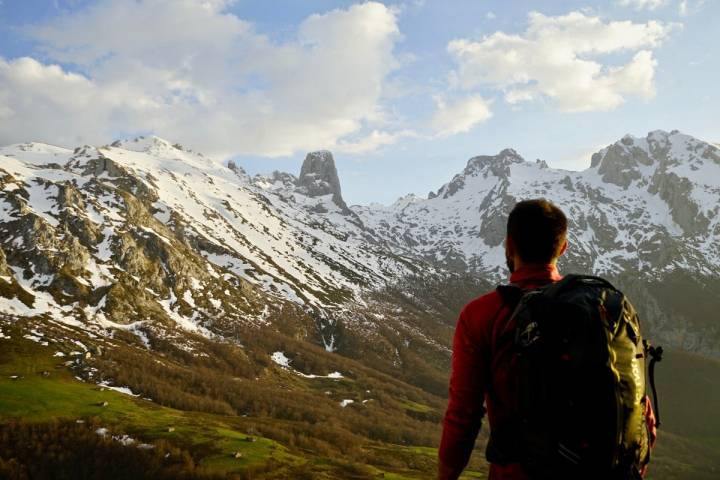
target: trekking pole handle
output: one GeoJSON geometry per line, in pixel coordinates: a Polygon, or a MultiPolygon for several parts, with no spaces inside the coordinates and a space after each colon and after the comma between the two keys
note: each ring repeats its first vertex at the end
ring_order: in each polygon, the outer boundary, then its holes
{"type": "Polygon", "coordinates": [[[654,372],[655,363],[662,360],[663,350],[662,346],[654,347],[646,341],[645,344],[646,349],[651,358],[649,366],[649,379],[652,392],[656,422],[656,427],[660,427],[661,423],[655,379],[654,372]]]}

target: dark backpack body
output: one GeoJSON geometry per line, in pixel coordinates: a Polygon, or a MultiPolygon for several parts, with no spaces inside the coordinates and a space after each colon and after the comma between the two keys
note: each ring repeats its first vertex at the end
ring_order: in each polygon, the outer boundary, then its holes
{"type": "Polygon", "coordinates": [[[608,282],[596,277],[569,275],[558,282],[525,292],[513,285],[498,287],[505,302],[516,306],[504,328],[502,337],[513,344],[512,368],[516,403],[514,420],[493,430],[487,449],[488,460],[495,463],[520,463],[533,479],[623,479],[640,478],[640,473],[649,460],[648,432],[644,416],[645,388],[645,360],[638,316],[626,297],[608,282]]]}

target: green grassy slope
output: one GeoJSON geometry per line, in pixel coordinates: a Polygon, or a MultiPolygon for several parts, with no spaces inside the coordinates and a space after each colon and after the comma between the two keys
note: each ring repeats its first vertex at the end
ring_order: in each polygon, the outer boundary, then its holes
{"type": "Polygon", "coordinates": [[[246,428],[236,418],[184,411],[159,406],[149,401],[76,380],[67,368],[62,365],[63,358],[51,357],[52,351],[33,342],[21,340],[0,340],[0,420],[19,419],[38,423],[62,420],[84,420],[93,418],[113,435],[126,434],[143,442],[152,443],[161,439],[185,448],[197,455],[200,464],[210,472],[228,472],[241,471],[252,465],[263,464],[273,458],[279,463],[292,467],[304,462],[301,458],[290,453],[287,448],[269,439],[243,433],[246,428]],[[240,452],[242,456],[235,459],[235,452],[240,452]],[[41,372],[49,372],[46,377],[41,372]],[[245,441],[251,437],[255,441],[245,441]]]}
{"type": "MultiPolygon", "coordinates": [[[[156,445],[162,441],[190,453],[200,474],[240,475],[238,478],[268,479],[293,478],[334,479],[338,478],[361,479],[380,478],[402,480],[428,478],[436,468],[436,449],[369,441],[362,448],[368,460],[363,463],[336,455],[324,454],[303,446],[290,445],[261,435],[258,431],[291,431],[299,427],[294,422],[272,418],[247,418],[235,415],[221,415],[163,407],[152,401],[124,394],[87,382],[79,381],[64,363],[69,358],[52,356],[57,349],[53,345],[45,346],[22,338],[18,332],[11,332],[12,339],[0,339],[0,431],[12,421],[42,425],[54,422],[82,422],[93,431],[99,427],[107,428],[110,435],[128,435],[138,442],[156,445]]],[[[413,414],[427,415],[433,410],[429,406],[398,398],[397,405],[413,414]]],[[[276,380],[283,385],[301,380],[292,376],[276,380]]],[[[313,384],[316,389],[331,388],[330,384],[322,382],[313,384]]],[[[484,478],[483,473],[471,472],[464,478],[484,478]]],[[[0,451],[0,468],[3,460],[10,460],[0,451]]],[[[343,388],[352,389],[352,380],[343,388]]]]}
{"type": "MultiPolygon", "coordinates": [[[[49,424],[53,422],[84,420],[88,428],[105,427],[113,435],[129,435],[139,442],[160,445],[164,442],[189,453],[199,474],[237,475],[241,478],[357,478],[414,479],[431,478],[436,466],[437,450],[428,445],[398,444],[365,437],[360,434],[347,438],[358,445],[327,451],[327,445],[345,441],[334,436],[382,413],[411,418],[439,432],[443,401],[435,397],[421,398],[397,387],[381,392],[377,382],[369,394],[367,380],[361,376],[348,377],[339,382],[328,379],[308,380],[271,366],[262,371],[258,380],[280,396],[295,396],[318,404],[331,398],[337,417],[335,425],[326,425],[326,417],[308,421],[265,415],[224,415],[160,406],[157,402],[122,394],[75,378],[74,372],[64,365],[69,357],[53,357],[59,345],[46,346],[24,339],[19,325],[9,330],[6,324],[3,331],[13,339],[0,339],[0,435],[15,420],[35,424],[49,424]],[[339,398],[356,398],[356,403],[340,410],[335,403],[339,398]],[[365,405],[360,400],[372,397],[365,405]]],[[[651,480],[676,479],[720,479],[720,361],[670,350],[656,369],[663,425],[649,476],[651,480]]],[[[485,478],[484,442],[480,440],[473,459],[473,469],[464,478],[485,478]]],[[[0,479],[2,475],[2,462],[9,459],[0,451],[0,479]]],[[[153,361],[148,358],[138,357],[138,361],[153,361]]],[[[342,370],[349,371],[353,368],[347,364],[342,370]]],[[[170,363],[169,357],[163,356],[163,362],[170,363]]],[[[107,363],[113,358],[102,355],[107,363]]]]}

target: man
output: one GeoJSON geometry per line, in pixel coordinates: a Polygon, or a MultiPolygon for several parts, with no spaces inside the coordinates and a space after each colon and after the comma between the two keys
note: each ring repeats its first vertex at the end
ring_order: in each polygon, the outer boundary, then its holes
{"type": "Polygon", "coordinates": [[[561,479],[639,479],[645,473],[656,434],[654,414],[645,387],[644,359],[649,353],[656,362],[662,353],[642,340],[637,313],[623,294],[606,281],[596,277],[569,275],[563,280],[556,267],[557,260],[567,249],[567,218],[560,209],[545,199],[519,201],[508,217],[505,250],[511,285],[479,297],[467,304],[460,314],[454,337],[449,397],[439,455],[439,480],[456,480],[468,463],[486,408],[491,431],[486,456],[491,463],[490,480],[561,479]],[[523,293],[535,288],[533,295],[523,293]]]}
{"type": "MultiPolygon", "coordinates": [[[[510,307],[504,304],[498,292],[494,291],[477,298],[466,305],[460,314],[454,337],[449,397],[439,454],[439,480],[456,480],[468,463],[485,412],[483,401],[487,406],[487,412],[491,429],[508,421],[513,412],[507,406],[513,404],[512,392],[508,390],[512,344],[496,345],[499,329],[511,314],[510,307]]],[[[566,251],[567,218],[560,209],[546,199],[520,201],[513,209],[508,217],[505,250],[507,265],[511,273],[510,282],[524,289],[534,288],[562,279],[556,267],[557,260],[566,251]]],[[[490,480],[506,479],[514,480],[530,478],[519,464],[490,464],[490,480]]]]}

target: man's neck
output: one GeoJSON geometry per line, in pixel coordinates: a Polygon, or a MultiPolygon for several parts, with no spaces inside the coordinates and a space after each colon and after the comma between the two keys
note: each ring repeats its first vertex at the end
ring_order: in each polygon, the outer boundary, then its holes
{"type": "Polygon", "coordinates": [[[550,263],[529,263],[522,264],[520,268],[516,268],[510,276],[510,282],[522,281],[531,278],[535,278],[540,279],[544,278],[556,280],[561,278],[556,266],[556,262],[550,263]]]}

